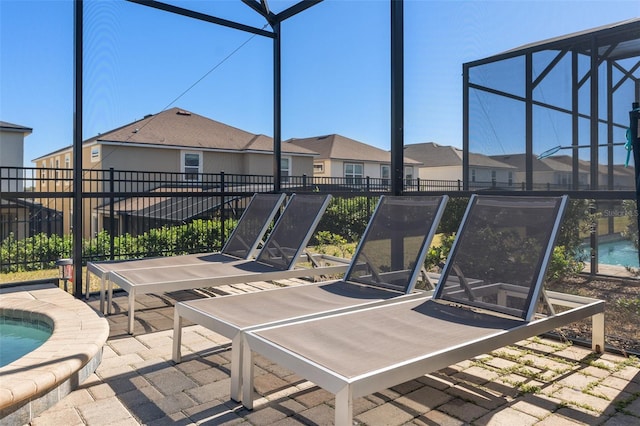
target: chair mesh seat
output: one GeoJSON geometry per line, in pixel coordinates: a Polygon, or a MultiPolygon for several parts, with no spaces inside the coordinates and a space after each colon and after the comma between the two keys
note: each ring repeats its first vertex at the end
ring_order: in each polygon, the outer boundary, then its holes
{"type": "Polygon", "coordinates": [[[453,302],[490,310],[526,319],[530,313],[532,304],[543,279],[549,257],[555,242],[552,238],[561,218],[558,214],[563,198],[511,197],[498,197],[484,196],[473,198],[467,212],[469,218],[460,229],[441,279],[444,283],[437,291],[435,297],[453,302]]]}

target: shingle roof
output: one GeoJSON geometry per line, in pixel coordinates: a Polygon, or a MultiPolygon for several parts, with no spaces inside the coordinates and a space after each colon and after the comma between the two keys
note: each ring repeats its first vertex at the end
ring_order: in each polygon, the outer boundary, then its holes
{"type": "MultiPolygon", "coordinates": [[[[545,162],[557,171],[563,171],[572,172],[572,157],[568,155],[557,155],[540,160],[545,162]]],[[[634,177],[635,175],[633,168],[624,167],[622,164],[613,164],[613,174],[621,176],[629,175],[634,177]]],[[[588,161],[579,159],[578,162],[579,171],[583,173],[590,173],[590,162],[588,161]]],[[[608,166],[605,164],[598,164],[598,172],[601,174],[608,174],[608,166]]]]}
{"type": "MultiPolygon", "coordinates": [[[[332,159],[355,160],[384,163],[389,163],[391,160],[390,152],[337,134],[297,139],[290,139],[284,142],[282,147],[295,145],[319,153],[318,159],[332,159]]],[[[408,157],[404,157],[404,164],[419,164],[420,162],[408,157]]]]}
{"type": "Polygon", "coordinates": [[[462,156],[458,154],[455,148],[451,146],[443,146],[432,142],[422,143],[406,145],[404,147],[404,153],[418,160],[426,167],[441,166],[447,166],[462,165],[462,156]]]}
{"type": "MultiPolygon", "coordinates": [[[[273,140],[270,136],[254,134],[179,108],[172,108],[154,115],[148,115],[141,119],[86,140],[82,144],[95,143],[129,143],[139,145],[178,147],[232,151],[256,151],[273,152],[273,140]]],[[[316,153],[296,146],[288,146],[282,145],[282,153],[304,155],[316,155],[316,153]]],[[[44,156],[52,155],[55,151],[44,156]]],[[[58,151],[70,148],[66,147],[58,151]]]]}
{"type": "MultiPolygon", "coordinates": [[[[525,154],[508,154],[504,155],[495,155],[490,157],[495,160],[512,165],[522,171],[526,170],[525,162],[526,158],[525,154]]],[[[545,172],[555,171],[557,170],[553,167],[558,165],[553,162],[550,165],[543,160],[539,160],[535,155],[533,158],[533,172],[545,172]]]]}
{"type": "Polygon", "coordinates": [[[3,121],[0,121],[0,129],[2,130],[14,132],[28,133],[32,133],[32,128],[27,127],[20,125],[7,122],[3,121]]]}
{"type": "MultiPolygon", "coordinates": [[[[463,151],[461,149],[451,146],[440,145],[433,142],[411,144],[404,147],[405,154],[419,161],[426,167],[453,166],[462,166],[463,151]]],[[[483,154],[470,153],[469,160],[471,166],[493,168],[514,168],[512,165],[504,163],[483,154]]]]}

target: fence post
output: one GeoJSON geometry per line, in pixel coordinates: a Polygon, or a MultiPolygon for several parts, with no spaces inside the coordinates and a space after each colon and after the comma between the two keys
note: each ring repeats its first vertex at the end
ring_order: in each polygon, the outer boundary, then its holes
{"type": "Polygon", "coordinates": [[[109,205],[110,205],[109,212],[109,222],[110,244],[110,260],[114,260],[115,242],[115,234],[114,230],[115,226],[114,209],[114,205],[115,199],[114,194],[115,190],[114,179],[114,169],[113,167],[109,169],[109,190],[110,194],[109,205]]]}
{"type": "Polygon", "coordinates": [[[226,238],[226,222],[225,199],[225,175],[224,171],[220,171],[220,182],[221,204],[220,214],[221,226],[221,244],[224,245],[226,238]]]}
{"type": "Polygon", "coordinates": [[[461,191],[461,181],[459,178],[457,181],[457,190],[460,191],[461,191]]]}
{"type": "Polygon", "coordinates": [[[302,184],[303,190],[306,190],[307,186],[307,176],[308,175],[304,174],[302,176],[302,184]]]}
{"type": "Polygon", "coordinates": [[[370,177],[368,176],[366,176],[366,192],[370,192],[371,191],[370,184],[370,177]]]}

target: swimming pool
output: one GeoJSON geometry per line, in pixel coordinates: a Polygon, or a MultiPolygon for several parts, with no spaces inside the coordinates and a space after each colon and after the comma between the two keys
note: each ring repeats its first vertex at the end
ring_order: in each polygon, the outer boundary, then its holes
{"type": "MultiPolygon", "coordinates": [[[[640,266],[638,256],[638,251],[630,240],[616,240],[618,241],[603,242],[598,244],[598,263],[608,265],[628,266],[637,268],[640,266]]],[[[588,245],[583,247],[582,252],[585,260],[589,261],[589,249],[588,245]]]]}
{"type": "Polygon", "coordinates": [[[42,321],[30,321],[22,319],[2,316],[0,319],[0,367],[7,365],[18,359],[42,345],[52,334],[52,326],[42,321]]]}

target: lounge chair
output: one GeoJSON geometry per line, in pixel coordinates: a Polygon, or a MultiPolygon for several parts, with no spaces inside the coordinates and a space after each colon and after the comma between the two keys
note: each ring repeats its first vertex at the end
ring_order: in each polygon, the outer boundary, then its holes
{"type": "Polygon", "coordinates": [[[334,313],[422,295],[426,291],[413,291],[420,277],[428,289],[429,284],[421,273],[426,254],[444,210],[448,197],[394,197],[382,196],[371,218],[344,278],[340,280],[267,290],[257,292],[176,303],[174,316],[173,357],[174,362],[181,362],[182,321],[186,319],[210,329],[232,340],[231,388],[231,398],[240,401],[242,341],[242,333],[251,329],[334,313]]]}
{"type": "Polygon", "coordinates": [[[253,408],[253,354],[258,353],[336,395],[335,425],[352,425],[353,399],[388,388],[450,365],[581,319],[592,317],[593,327],[592,345],[595,351],[604,351],[604,301],[543,291],[542,285],[567,198],[509,197],[477,196],[473,195],[433,297],[425,297],[320,318],[244,332],[242,400],[246,408],[253,408]],[[468,282],[471,277],[478,280],[475,285],[468,282]],[[562,307],[562,312],[556,312],[555,307],[562,307]]]}
{"type": "Polygon", "coordinates": [[[321,255],[315,257],[307,256],[318,263],[318,267],[296,267],[301,255],[331,199],[331,195],[299,195],[293,194],[255,260],[231,258],[217,262],[194,264],[186,266],[159,266],[141,269],[113,271],[109,272],[108,289],[108,306],[111,307],[113,287],[114,283],[128,293],[128,332],[133,334],[135,299],[137,294],[157,293],[261,281],[342,274],[348,269],[349,260],[331,256],[321,255]]]}
{"type": "Polygon", "coordinates": [[[89,298],[89,286],[91,274],[97,276],[101,283],[100,311],[105,313],[104,298],[105,285],[110,272],[140,269],[162,266],[179,266],[183,267],[200,263],[227,261],[231,259],[248,259],[253,257],[267,230],[284,201],[286,194],[254,194],[233,231],[222,248],[220,252],[203,253],[166,257],[159,257],[127,260],[96,262],[88,262],[86,273],[86,297],[89,298]]]}

